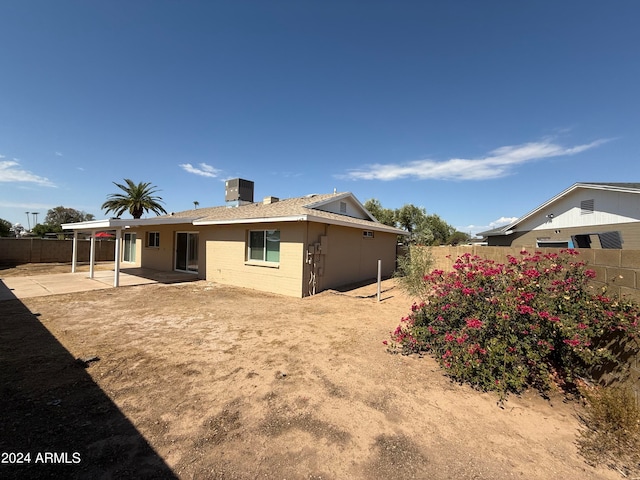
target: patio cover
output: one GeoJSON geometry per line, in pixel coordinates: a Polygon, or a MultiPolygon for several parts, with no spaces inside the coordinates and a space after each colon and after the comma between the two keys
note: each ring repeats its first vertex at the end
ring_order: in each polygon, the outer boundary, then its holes
{"type": "Polygon", "coordinates": [[[114,218],[74,223],[62,224],[63,230],[73,230],[74,235],[73,240],[72,267],[72,273],[76,273],[77,263],[77,248],[78,232],[91,233],[90,242],[90,267],[89,278],[94,279],[95,251],[95,241],[97,232],[108,230],[115,230],[115,250],[114,269],[115,273],[113,286],[118,288],[120,273],[120,249],[121,245],[122,231],[131,227],[150,225],[160,225],[184,223],[191,223],[195,219],[185,218],[162,217],[164,218],[134,219],[126,219],[114,218]]]}

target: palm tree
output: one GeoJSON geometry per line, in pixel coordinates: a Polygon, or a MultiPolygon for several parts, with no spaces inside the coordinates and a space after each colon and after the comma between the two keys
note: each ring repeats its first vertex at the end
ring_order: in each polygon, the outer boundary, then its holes
{"type": "Polygon", "coordinates": [[[199,205],[199,201],[193,201],[194,207],[196,209],[197,209],[199,205]]]}
{"type": "Polygon", "coordinates": [[[108,195],[108,200],[104,202],[101,208],[105,209],[105,213],[114,212],[118,218],[123,212],[127,211],[136,219],[141,218],[142,214],[150,210],[158,215],[162,213],[167,214],[166,210],[161,206],[162,198],[152,195],[158,191],[156,187],[148,183],[141,182],[136,185],[131,179],[125,179],[126,185],[113,182],[116,186],[122,190],[126,194],[118,193],[108,195]]]}

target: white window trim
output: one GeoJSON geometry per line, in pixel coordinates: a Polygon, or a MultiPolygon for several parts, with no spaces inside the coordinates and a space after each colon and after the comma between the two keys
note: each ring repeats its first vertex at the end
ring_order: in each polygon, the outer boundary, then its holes
{"type": "Polygon", "coordinates": [[[160,246],[160,232],[158,231],[150,231],[146,232],[146,248],[151,248],[158,249],[160,246]],[[152,246],[150,240],[152,234],[156,234],[155,236],[157,243],[158,244],[153,245],[152,246]]]}
{"type": "MultiPolygon", "coordinates": [[[[277,262],[273,261],[253,259],[251,257],[251,232],[263,232],[265,241],[262,252],[263,254],[263,258],[266,258],[267,251],[266,250],[266,239],[268,231],[276,231],[280,232],[280,229],[253,229],[247,231],[247,247],[246,252],[245,265],[260,266],[264,267],[279,268],[280,261],[278,260],[277,262]]],[[[278,253],[280,256],[280,240],[278,243],[278,253]]]]}

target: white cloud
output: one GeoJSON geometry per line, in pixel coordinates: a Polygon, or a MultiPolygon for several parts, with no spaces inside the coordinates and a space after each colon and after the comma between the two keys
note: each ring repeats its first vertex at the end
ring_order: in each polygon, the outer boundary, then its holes
{"type": "Polygon", "coordinates": [[[55,156],[63,157],[63,154],[61,152],[57,152],[57,151],[53,154],[55,154],[55,156]]]}
{"type": "Polygon", "coordinates": [[[508,225],[518,220],[518,217],[511,217],[503,216],[485,225],[469,225],[462,227],[456,227],[457,230],[475,235],[481,232],[487,231],[499,227],[503,226],[508,225]]]}
{"type": "Polygon", "coordinates": [[[47,210],[53,207],[51,204],[34,203],[22,202],[8,202],[0,201],[0,207],[5,208],[17,208],[31,210],[47,210]]]}
{"type": "MultiPolygon", "coordinates": [[[[55,187],[55,186],[48,178],[39,176],[21,168],[19,162],[15,160],[0,160],[0,182],[21,182],[34,183],[42,186],[55,187]]],[[[5,158],[0,155],[0,159],[5,158]]]]}
{"type": "Polygon", "coordinates": [[[518,220],[518,217],[507,217],[503,216],[498,219],[493,221],[489,223],[489,227],[491,228],[495,228],[506,225],[510,224],[518,220]]]}
{"type": "Polygon", "coordinates": [[[218,176],[221,170],[215,168],[205,163],[200,163],[198,168],[189,163],[184,164],[179,164],[180,167],[189,173],[201,176],[214,178],[218,176]]]}
{"type": "Polygon", "coordinates": [[[497,148],[484,157],[473,159],[452,158],[444,161],[437,161],[428,159],[414,161],[403,164],[372,164],[359,169],[350,170],[339,178],[358,180],[395,180],[405,178],[452,180],[482,180],[498,178],[510,174],[514,167],[529,162],[553,157],[574,155],[596,147],[608,141],[604,139],[585,144],[572,147],[564,147],[547,140],[497,148]]]}

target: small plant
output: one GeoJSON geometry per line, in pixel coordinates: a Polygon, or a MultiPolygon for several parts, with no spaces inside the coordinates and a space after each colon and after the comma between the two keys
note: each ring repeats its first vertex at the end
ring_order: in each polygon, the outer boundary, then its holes
{"type": "Polygon", "coordinates": [[[507,264],[500,264],[466,253],[456,260],[450,274],[438,269],[423,277],[421,283],[416,281],[416,270],[410,271],[410,286],[414,292],[420,292],[422,301],[413,305],[410,313],[391,334],[390,351],[408,354],[424,352],[431,353],[453,379],[470,384],[484,391],[497,391],[503,400],[509,392],[521,392],[530,386],[546,392],[553,384],[571,386],[579,376],[589,376],[591,369],[605,362],[617,363],[612,348],[627,344],[632,345],[638,329],[640,310],[634,303],[597,294],[588,283],[596,274],[576,258],[578,251],[564,249],[560,254],[552,253],[547,254],[522,252],[520,259],[509,255],[507,264]]]}
{"type": "Polygon", "coordinates": [[[600,388],[582,392],[587,402],[585,413],[582,419],[585,428],[579,433],[578,444],[580,452],[593,465],[605,464],[627,474],[632,473],[636,474],[640,473],[640,411],[635,396],[628,388],[621,386],[600,388]]]}
{"type": "Polygon", "coordinates": [[[398,257],[398,267],[395,276],[401,289],[410,296],[424,300],[427,296],[429,292],[428,285],[424,282],[424,277],[431,269],[433,265],[433,259],[429,247],[417,246],[410,246],[406,254],[398,257]]]}

